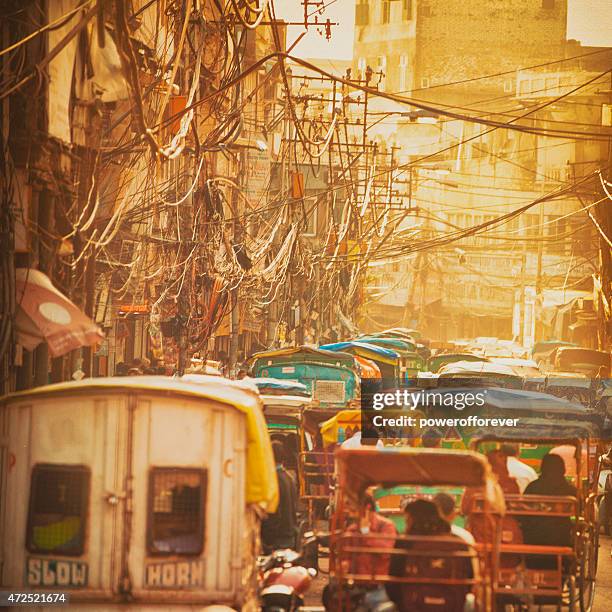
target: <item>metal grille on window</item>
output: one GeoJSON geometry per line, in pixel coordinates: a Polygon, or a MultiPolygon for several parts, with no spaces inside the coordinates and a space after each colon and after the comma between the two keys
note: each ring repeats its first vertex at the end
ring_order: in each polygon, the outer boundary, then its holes
{"type": "Polygon", "coordinates": [[[43,553],[55,553],[67,555],[78,555],[83,552],[90,474],[88,469],[80,466],[58,466],[45,465],[33,467],[32,475],[27,540],[28,551],[43,553]]]}
{"type": "Polygon", "coordinates": [[[154,468],[150,478],[150,506],[149,511],[150,527],[148,531],[150,552],[157,554],[199,554],[203,547],[205,497],[204,496],[206,475],[205,471],[173,468],[154,468]]]}
{"type": "Polygon", "coordinates": [[[314,399],[324,402],[343,402],[345,398],[345,385],[344,381],[337,381],[317,380],[315,383],[314,399]]]}

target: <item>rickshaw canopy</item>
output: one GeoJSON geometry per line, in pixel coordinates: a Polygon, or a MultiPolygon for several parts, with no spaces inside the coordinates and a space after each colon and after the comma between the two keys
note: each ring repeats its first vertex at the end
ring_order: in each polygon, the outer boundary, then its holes
{"type": "Polygon", "coordinates": [[[385,348],[364,342],[356,341],[348,341],[329,344],[321,346],[321,349],[328,351],[354,353],[361,356],[388,364],[395,365],[399,362],[399,356],[396,351],[385,348]]]}
{"type": "Polygon", "coordinates": [[[535,412],[556,412],[570,417],[574,415],[584,414],[590,411],[581,404],[543,392],[493,387],[487,388],[486,405],[493,408],[498,408],[501,410],[513,409],[520,410],[527,410],[535,412]]]}
{"type": "Polygon", "coordinates": [[[549,340],[545,341],[536,342],[532,350],[533,355],[540,353],[546,352],[550,352],[559,347],[563,346],[574,347],[579,346],[575,343],[557,340],[549,340]]]}
{"type": "Polygon", "coordinates": [[[561,371],[573,371],[585,373],[592,375],[597,375],[600,370],[604,372],[602,377],[606,377],[610,376],[611,362],[611,355],[609,352],[583,348],[562,346],[556,349],[552,358],[554,363],[554,369],[561,371]]]}
{"type": "Polygon", "coordinates": [[[442,367],[439,372],[440,376],[453,375],[461,375],[465,374],[467,377],[474,374],[481,375],[517,377],[514,371],[508,366],[491,363],[487,361],[467,361],[463,360],[448,364],[442,367]]]}
{"type": "Polygon", "coordinates": [[[252,356],[254,370],[257,366],[270,365],[279,361],[284,357],[288,358],[288,361],[298,360],[304,357],[315,362],[327,363],[350,368],[354,368],[354,361],[352,356],[348,354],[344,354],[339,350],[325,350],[324,347],[318,348],[303,346],[299,347],[293,347],[257,353],[252,356]]]}
{"type": "Polygon", "coordinates": [[[346,427],[361,429],[361,420],[362,414],[360,410],[342,410],[319,426],[323,441],[325,447],[337,443],[339,439],[339,428],[343,427],[346,431],[346,427]]]}
{"type": "Polygon", "coordinates": [[[338,484],[341,493],[357,502],[367,487],[374,486],[391,487],[400,484],[443,486],[482,487],[484,495],[495,511],[503,513],[504,507],[503,495],[485,457],[475,452],[440,449],[429,449],[406,447],[365,447],[357,449],[348,449],[340,447],[335,452],[338,484]]]}
{"type": "Polygon", "coordinates": [[[464,352],[459,353],[457,352],[446,352],[437,354],[429,358],[428,365],[429,370],[435,373],[442,367],[449,364],[460,362],[484,362],[488,361],[488,358],[464,352]]]}
{"type": "Polygon", "coordinates": [[[264,377],[256,377],[251,379],[250,379],[255,385],[257,387],[261,394],[274,395],[278,394],[283,395],[298,396],[307,398],[311,397],[310,391],[306,385],[298,381],[264,377]]]}
{"type": "Polygon", "coordinates": [[[471,444],[475,444],[481,441],[498,441],[521,442],[531,444],[542,444],[547,445],[554,444],[561,445],[574,444],[578,442],[584,443],[585,440],[597,440],[601,434],[598,427],[592,423],[584,422],[577,422],[569,420],[553,421],[547,419],[526,417],[521,420],[521,427],[497,427],[494,432],[480,436],[474,432],[471,444]]]}
{"type": "Polygon", "coordinates": [[[415,352],[417,347],[416,343],[406,340],[398,338],[389,338],[373,336],[364,336],[358,338],[357,341],[375,345],[401,352],[415,352]]]}
{"type": "Polygon", "coordinates": [[[415,329],[411,329],[402,327],[397,327],[395,328],[390,328],[379,333],[375,335],[378,335],[388,337],[406,337],[411,338],[414,340],[419,340],[422,336],[421,332],[415,329]]]}
{"type": "Polygon", "coordinates": [[[44,386],[6,396],[0,400],[0,404],[7,404],[15,401],[30,400],[34,401],[38,398],[58,398],[73,395],[124,393],[161,394],[165,396],[188,396],[195,399],[208,400],[220,403],[245,415],[247,431],[246,502],[260,506],[267,512],[275,512],[278,502],[278,488],[275,463],[271,448],[269,435],[263,414],[261,400],[257,392],[237,382],[215,376],[193,375],[191,380],[186,377],[182,379],[154,376],[87,378],[82,380],[44,386]]]}

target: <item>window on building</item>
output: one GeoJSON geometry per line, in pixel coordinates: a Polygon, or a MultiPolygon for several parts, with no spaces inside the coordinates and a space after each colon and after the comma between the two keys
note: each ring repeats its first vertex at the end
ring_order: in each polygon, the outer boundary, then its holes
{"type": "Polygon", "coordinates": [[[408,21],[412,19],[412,0],[402,0],[402,18],[404,21],[408,21]]]}
{"type": "Polygon", "coordinates": [[[542,0],[542,8],[545,9],[554,9],[555,5],[555,0],[542,0]]]}
{"type": "Polygon", "coordinates": [[[202,553],[204,537],[204,517],[206,501],[206,471],[199,469],[169,468],[153,468],[150,473],[149,492],[148,527],[147,534],[149,552],[153,554],[170,555],[178,554],[191,555],[202,553]]]}
{"type": "Polygon", "coordinates": [[[402,54],[399,58],[399,63],[398,86],[399,92],[405,92],[407,89],[407,73],[408,59],[407,55],[402,54]]]}
{"type": "Polygon", "coordinates": [[[358,60],[358,65],[357,63],[359,73],[358,78],[363,79],[365,79],[366,68],[367,66],[366,58],[362,57],[361,56],[358,60]]]}
{"type": "Polygon", "coordinates": [[[89,493],[90,471],[82,466],[73,466],[44,464],[35,466],[32,472],[26,543],[29,552],[75,556],[82,554],[84,550],[89,493]]]}
{"type": "Polygon", "coordinates": [[[359,0],[356,5],[355,22],[355,26],[365,26],[369,24],[369,4],[368,0],[359,0]]]}
{"type": "Polygon", "coordinates": [[[544,229],[548,240],[546,244],[547,251],[551,254],[562,255],[566,254],[570,241],[566,235],[568,227],[566,219],[558,215],[548,215],[545,220],[548,223],[544,229]]]}
{"type": "Polygon", "coordinates": [[[382,91],[386,90],[385,89],[385,82],[387,67],[387,60],[386,56],[377,56],[377,63],[375,80],[378,84],[378,88],[382,91]]]}
{"type": "Polygon", "coordinates": [[[430,81],[428,77],[422,77],[421,80],[421,87],[422,89],[429,88],[430,86],[430,81]]]}
{"type": "Polygon", "coordinates": [[[382,0],[381,17],[381,23],[386,24],[390,23],[391,9],[391,0],[382,0]]]}

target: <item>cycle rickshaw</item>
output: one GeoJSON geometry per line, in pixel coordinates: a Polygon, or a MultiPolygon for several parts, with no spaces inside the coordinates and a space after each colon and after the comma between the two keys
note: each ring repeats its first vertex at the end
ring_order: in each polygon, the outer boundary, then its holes
{"type": "MultiPolygon", "coordinates": [[[[500,518],[504,513],[503,495],[483,455],[469,451],[404,447],[385,448],[365,447],[357,449],[337,449],[336,454],[336,488],[330,535],[330,581],[323,598],[326,609],[336,611],[377,608],[366,603],[369,597],[384,597],[384,592],[395,590],[402,603],[398,607],[403,610],[493,610],[493,583],[496,573],[496,548],[499,538],[500,518]],[[400,485],[473,488],[480,492],[489,545],[473,546],[453,535],[379,535],[355,529],[371,491],[400,485]],[[365,556],[371,561],[364,565],[361,561],[365,556]]],[[[397,496],[397,508],[390,509],[387,502],[383,513],[391,514],[401,512],[401,496],[397,496]]]]}
{"type": "MultiPolygon", "coordinates": [[[[552,422],[544,419],[526,419],[520,430],[514,428],[500,429],[495,433],[472,441],[472,448],[476,450],[502,442],[518,443],[532,448],[544,445],[551,454],[562,454],[567,465],[567,449],[571,448],[575,467],[568,471],[574,473],[576,496],[559,495],[505,494],[506,519],[520,526],[520,530],[508,530],[509,537],[503,538],[497,550],[498,558],[496,565],[499,569],[492,584],[498,610],[526,610],[531,606],[554,605],[559,609],[578,610],[588,612],[592,609],[597,568],[599,529],[597,517],[597,489],[599,461],[594,460],[588,448],[599,443],[599,430],[591,423],[552,422]],[[557,544],[539,544],[522,541],[526,525],[536,525],[545,526],[551,520],[571,525],[569,541],[564,541],[560,530],[557,544]]],[[[479,502],[476,498],[470,512],[472,517],[480,513],[479,502]]]]}

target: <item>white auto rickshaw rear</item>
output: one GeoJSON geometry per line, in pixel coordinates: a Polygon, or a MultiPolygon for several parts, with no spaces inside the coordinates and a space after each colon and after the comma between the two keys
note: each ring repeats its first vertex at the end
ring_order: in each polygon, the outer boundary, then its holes
{"type": "Polygon", "coordinates": [[[162,377],[96,378],[45,387],[5,397],[0,404],[0,423],[3,443],[0,482],[0,591],[67,592],[73,610],[200,610],[212,604],[240,609],[257,609],[256,557],[259,552],[259,521],[264,512],[275,510],[278,495],[274,462],[258,393],[227,380],[211,376],[197,384],[162,377]]]}

